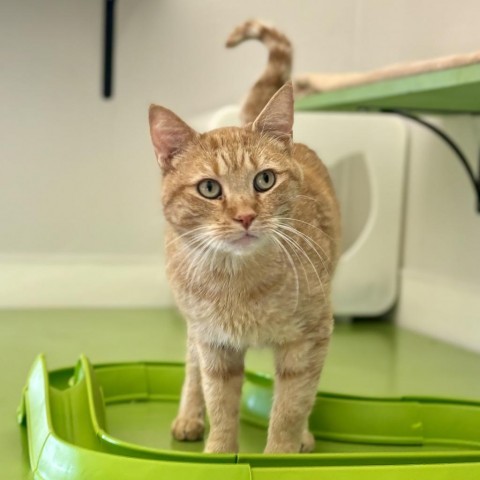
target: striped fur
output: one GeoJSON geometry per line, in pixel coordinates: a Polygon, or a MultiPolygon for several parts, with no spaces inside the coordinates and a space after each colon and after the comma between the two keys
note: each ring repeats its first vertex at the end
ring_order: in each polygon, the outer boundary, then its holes
{"type": "Polygon", "coordinates": [[[230,48],[250,39],[255,39],[261,41],[268,49],[269,53],[268,62],[266,68],[260,77],[251,88],[241,110],[241,119],[244,125],[254,121],[271,98],[291,77],[293,51],[292,46],[288,38],[282,33],[275,28],[265,23],[258,20],[250,20],[236,27],[227,40],[226,46],[230,48]]]}
{"type": "MultiPolygon", "coordinates": [[[[277,90],[265,107],[266,90],[255,109],[260,115],[245,114],[246,126],[223,128],[200,134],[194,131],[172,112],[164,107],[152,106],[150,110],[150,129],[155,152],[163,174],[162,199],[167,225],[166,238],[167,272],[177,304],[187,322],[188,346],[186,373],[178,415],[172,425],[172,435],[178,440],[193,441],[203,438],[205,409],[209,416],[210,430],[204,452],[238,452],[239,408],[246,350],[251,346],[271,347],[275,360],[275,391],[265,451],[271,453],[291,453],[311,451],[314,447],[314,439],[308,429],[308,417],[312,408],[333,327],[332,309],[330,300],[331,280],[339,254],[339,217],[338,206],[327,170],[313,151],[292,141],[293,109],[293,92],[291,82],[277,90]],[[204,198],[197,187],[207,178],[221,184],[221,194],[213,199],[204,198]],[[275,173],[275,183],[268,191],[255,190],[255,177],[266,170],[275,173]],[[247,227],[237,219],[246,213],[254,219],[247,227]]],[[[231,41],[238,42],[247,37],[260,38],[275,51],[283,51],[281,56],[274,54],[264,80],[270,86],[269,95],[283,78],[273,67],[286,51],[277,49],[279,35],[255,22],[249,22],[250,27],[238,28],[231,41]]],[[[252,102],[263,83],[258,83],[249,98],[252,102]]]]}

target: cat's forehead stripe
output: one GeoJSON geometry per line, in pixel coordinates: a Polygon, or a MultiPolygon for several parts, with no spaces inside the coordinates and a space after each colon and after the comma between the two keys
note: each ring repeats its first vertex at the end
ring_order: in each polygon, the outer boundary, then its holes
{"type": "Polygon", "coordinates": [[[224,130],[221,135],[218,131],[204,139],[206,140],[203,148],[206,153],[209,152],[208,159],[208,165],[212,172],[216,176],[223,176],[233,171],[243,169],[254,170],[258,168],[257,159],[255,153],[251,151],[251,146],[245,140],[243,132],[238,130],[228,131],[228,136],[224,130]]]}
{"type": "Polygon", "coordinates": [[[227,157],[221,149],[217,153],[215,161],[217,167],[218,175],[223,176],[227,174],[228,170],[228,162],[226,157],[227,157]]]}
{"type": "Polygon", "coordinates": [[[238,167],[247,166],[248,168],[248,154],[242,146],[238,146],[237,148],[236,155],[236,162],[238,167]]]}
{"type": "Polygon", "coordinates": [[[211,166],[213,171],[216,175],[223,176],[233,171],[246,169],[247,170],[255,170],[257,167],[254,157],[249,151],[242,147],[240,147],[235,150],[226,150],[222,149],[216,152],[216,155],[212,156],[211,166]]]}

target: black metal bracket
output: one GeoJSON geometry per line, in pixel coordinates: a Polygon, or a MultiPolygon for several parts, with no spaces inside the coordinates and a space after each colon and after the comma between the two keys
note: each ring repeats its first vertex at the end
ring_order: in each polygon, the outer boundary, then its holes
{"type": "Polygon", "coordinates": [[[108,98],[112,97],[113,85],[113,70],[114,48],[114,34],[115,0],[105,0],[104,13],[104,34],[103,41],[104,39],[103,50],[103,97],[108,98]]]}
{"type": "Polygon", "coordinates": [[[451,138],[442,130],[429,122],[410,113],[402,110],[387,109],[381,111],[387,113],[393,113],[417,122],[433,132],[447,144],[461,162],[474,190],[477,202],[476,207],[477,212],[480,213],[480,152],[479,150],[478,165],[478,173],[476,176],[466,157],[466,156],[452,138],[451,138]]]}

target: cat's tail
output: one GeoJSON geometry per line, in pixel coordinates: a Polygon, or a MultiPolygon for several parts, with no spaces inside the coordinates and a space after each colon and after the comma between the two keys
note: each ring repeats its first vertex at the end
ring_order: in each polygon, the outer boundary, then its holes
{"type": "Polygon", "coordinates": [[[228,47],[234,47],[246,40],[251,39],[256,39],[265,44],[269,51],[269,56],[266,68],[249,92],[242,108],[240,116],[243,124],[253,122],[277,90],[281,87],[289,80],[291,75],[293,51],[291,43],[285,35],[273,27],[259,20],[250,20],[235,28],[228,38],[226,45],[228,47]]]}

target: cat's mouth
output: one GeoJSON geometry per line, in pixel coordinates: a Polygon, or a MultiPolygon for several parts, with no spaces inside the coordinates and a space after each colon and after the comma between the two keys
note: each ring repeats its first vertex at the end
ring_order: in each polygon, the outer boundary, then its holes
{"type": "Polygon", "coordinates": [[[247,246],[250,245],[258,240],[258,236],[255,235],[249,232],[246,232],[236,239],[235,239],[231,242],[235,245],[247,246]]]}
{"type": "Polygon", "coordinates": [[[249,247],[258,242],[259,238],[257,235],[247,231],[243,233],[239,236],[230,240],[229,241],[230,244],[238,248],[238,247],[243,248],[249,247]]]}

